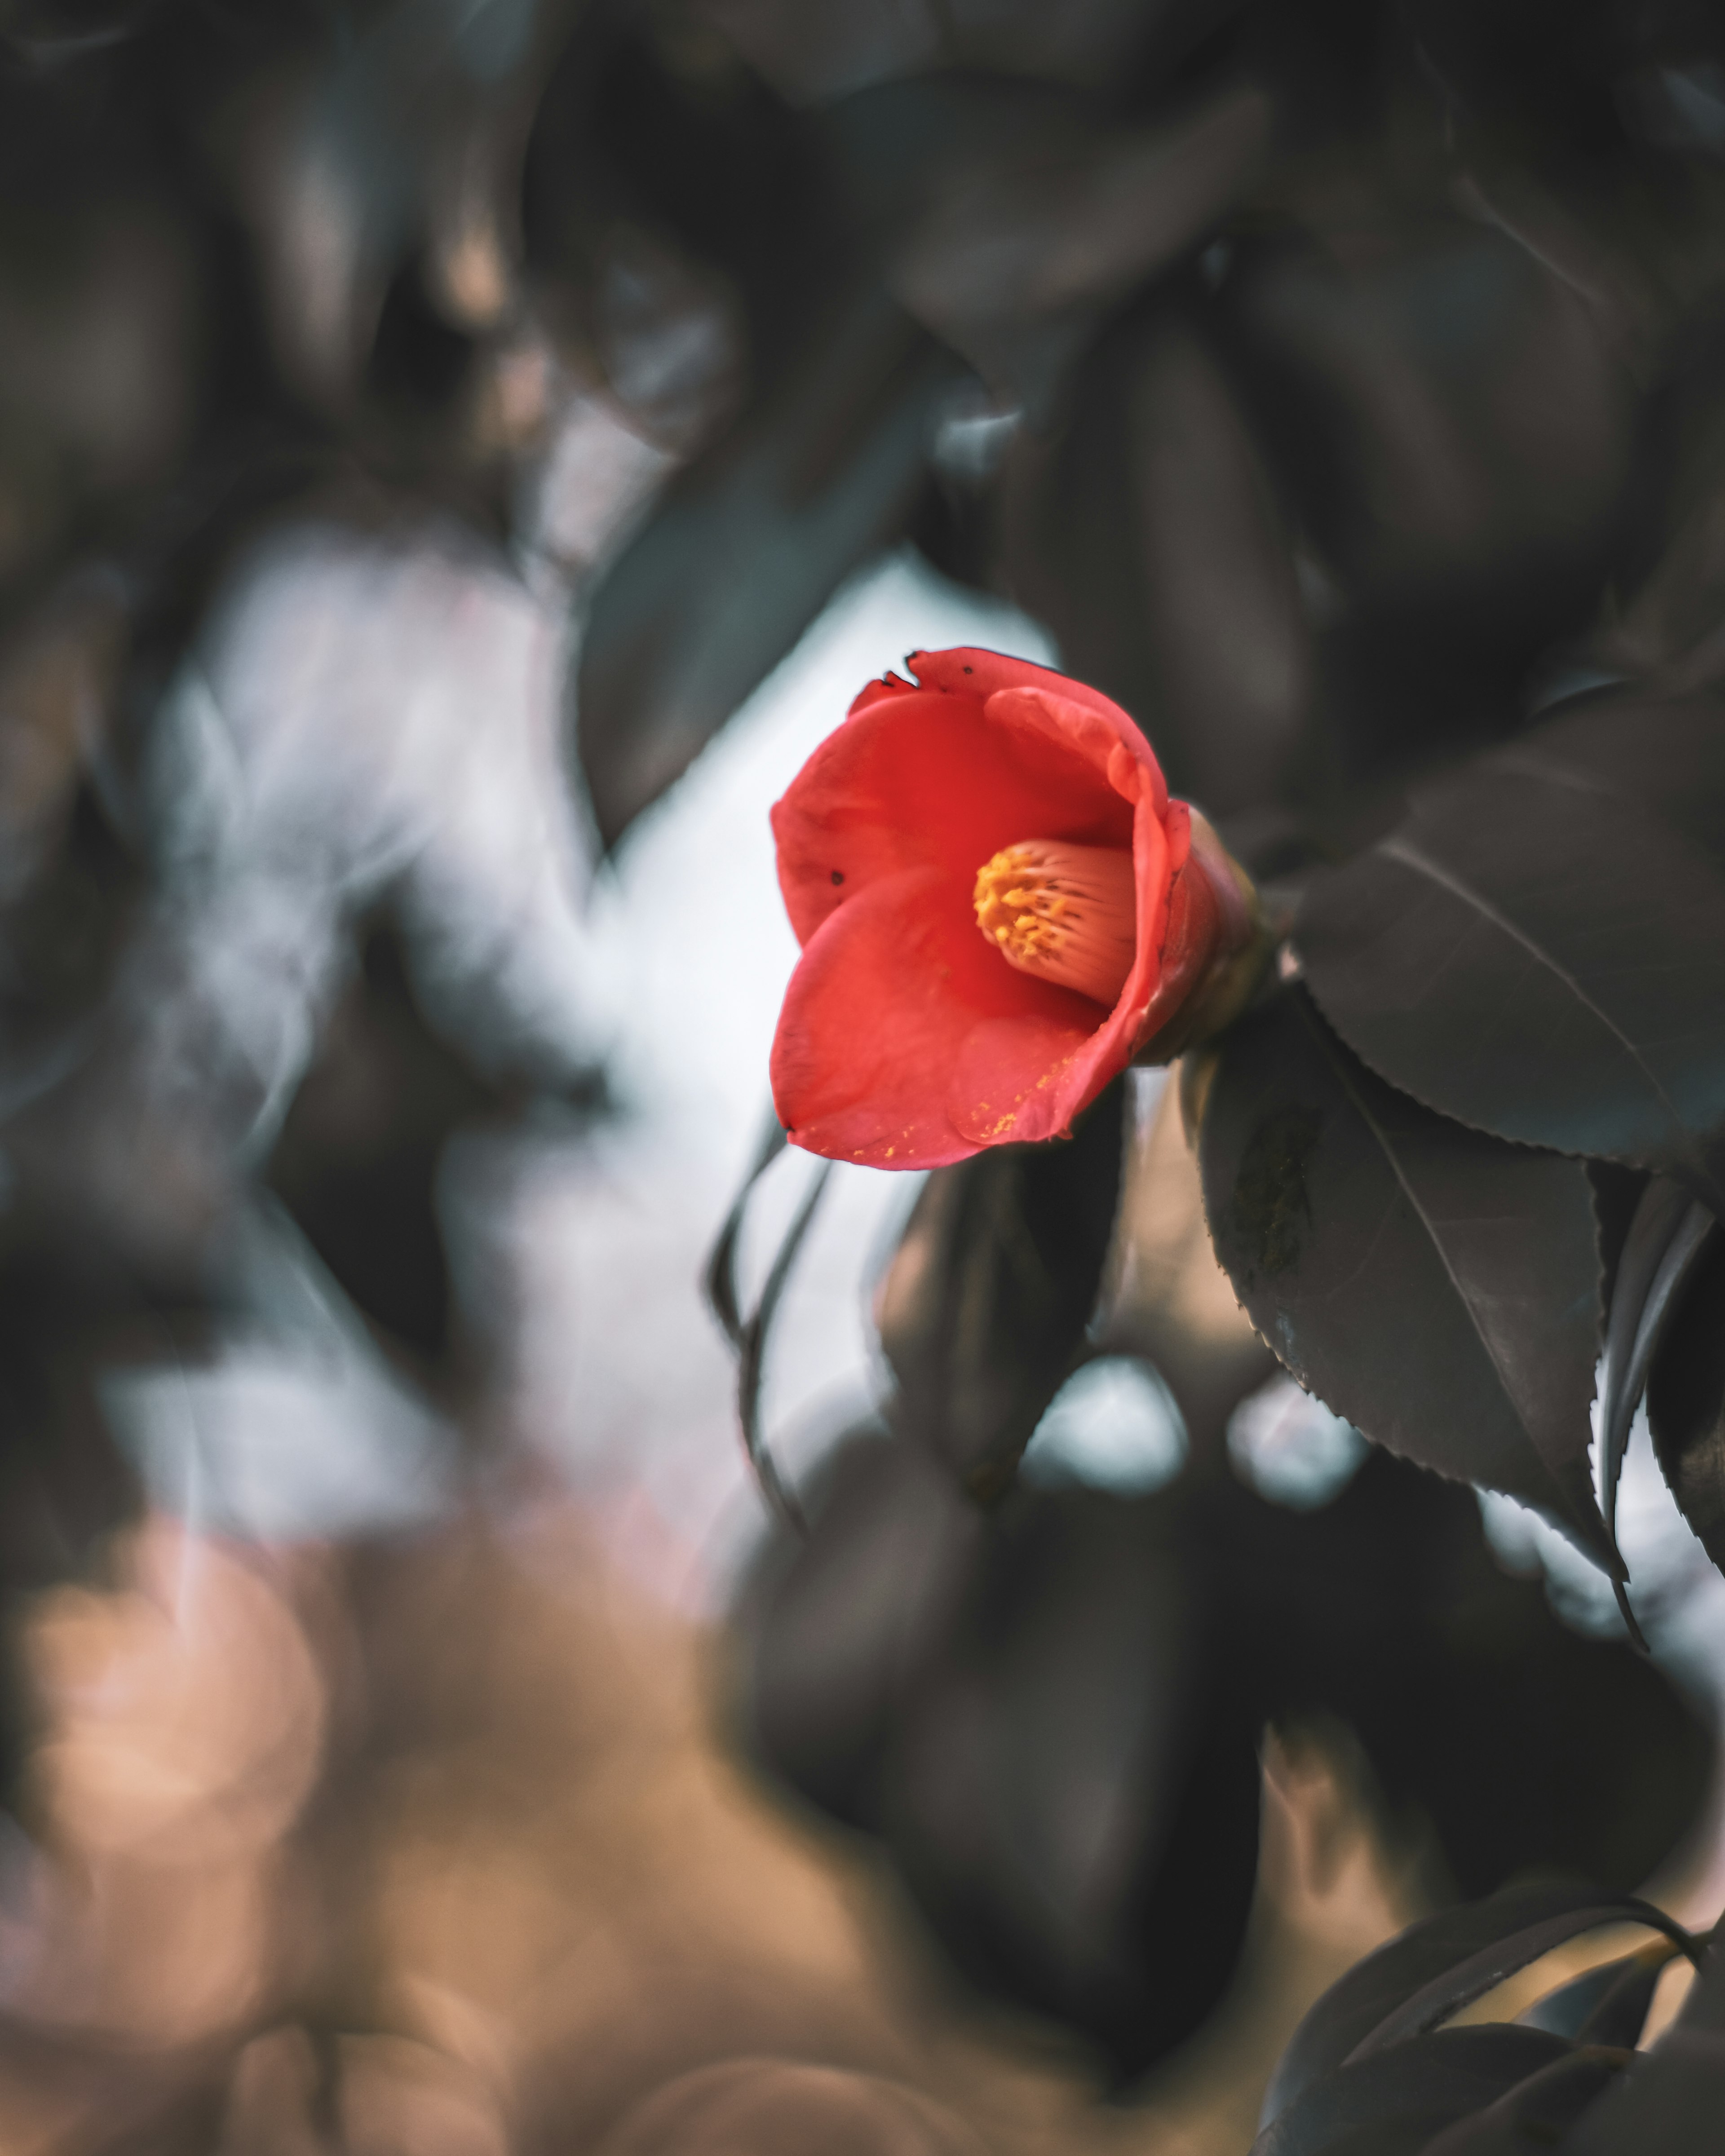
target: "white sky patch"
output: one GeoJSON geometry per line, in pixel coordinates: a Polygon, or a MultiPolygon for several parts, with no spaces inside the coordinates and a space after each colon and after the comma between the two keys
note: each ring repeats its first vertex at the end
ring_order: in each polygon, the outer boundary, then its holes
{"type": "Polygon", "coordinates": [[[1228,1425],[1227,1443],[1232,1465],[1243,1481],[1269,1501],[1295,1510],[1313,1510],[1330,1502],[1352,1478],[1367,1456],[1368,1444],[1358,1430],[1285,1373],[1279,1373],[1236,1407],[1228,1425]]]}
{"type": "Polygon", "coordinates": [[[1050,1488],[1077,1485],[1127,1497],[1147,1495],[1173,1481],[1186,1460],[1189,1443],[1183,1419],[1166,1384],[1149,1366],[1135,1357],[1106,1356],[1092,1359],[1068,1378],[1038,1425],[1022,1462],[1021,1479],[1034,1486],[1050,1488]]]}

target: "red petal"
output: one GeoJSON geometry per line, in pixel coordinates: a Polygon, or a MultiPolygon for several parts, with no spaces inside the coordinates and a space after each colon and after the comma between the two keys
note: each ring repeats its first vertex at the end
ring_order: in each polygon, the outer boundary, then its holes
{"type": "MultiPolygon", "coordinates": [[[[1192,993],[1206,979],[1222,941],[1222,917],[1216,892],[1196,853],[1183,847],[1169,882],[1159,977],[1137,1038],[1142,1046],[1173,1018],[1192,993]]],[[[1190,833],[1185,804],[1175,803],[1171,816],[1177,811],[1190,833]]]]}
{"type": "Polygon", "coordinates": [[[788,989],[770,1065],[779,1120],[798,1146],[829,1157],[892,1168],[931,1168],[964,1158],[1004,1135],[1045,1136],[1060,1127],[1127,1059],[1119,1046],[1110,1070],[1096,1075],[1102,1035],[1122,1031],[1091,1002],[1005,966],[975,930],[970,882],[929,867],[879,880],[836,912],[809,942],[788,989]]]}
{"type": "Polygon", "coordinates": [[[814,752],[773,813],[781,886],[793,928],[804,944],[829,916],[881,877],[936,865],[973,887],[977,870],[1003,847],[1031,837],[1125,846],[1132,843],[1134,809],[1108,778],[1108,758],[1119,748],[1118,737],[1081,706],[1043,694],[992,698],[986,710],[969,696],[921,690],[879,698],[860,709],[814,752]]]}
{"type": "Polygon", "coordinates": [[[894,696],[916,692],[916,684],[903,680],[889,670],[884,676],[872,680],[865,685],[851,703],[846,716],[851,716],[871,704],[894,696]]]}

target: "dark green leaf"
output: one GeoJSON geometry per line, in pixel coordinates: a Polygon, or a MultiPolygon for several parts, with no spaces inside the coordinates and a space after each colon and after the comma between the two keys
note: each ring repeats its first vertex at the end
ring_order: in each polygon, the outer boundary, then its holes
{"type": "Polygon", "coordinates": [[[1204,1121],[1200,1146],[1206,1209],[1215,1246],[1252,1321],[1299,1381],[1374,1440],[1440,1473],[1485,1484],[1562,1512],[1604,1560],[1608,1553],[1585,1468],[1599,1322],[1593,1219],[1585,1173],[1579,1163],[1504,1144],[1436,1116],[1379,1082],[1335,1039],[1301,990],[1278,998],[1227,1036],[1204,1121]]]}
{"type": "Polygon", "coordinates": [[[1603,1897],[1586,1884],[1543,1882],[1508,1888],[1483,1901],[1452,1909],[1409,1928],[1350,1969],[1308,2012],[1284,2052],[1266,2092],[1263,2116],[1267,2124],[1310,2087],[1350,2062],[1399,2049],[1566,1940],[1608,1923],[1637,1922],[1681,1940],[1681,1930],[1661,1912],[1630,1897],[1603,1897]]]}
{"type": "Polygon", "coordinates": [[[1069,1142],[995,1148],[929,1176],[882,1286],[878,1312],[882,1344],[899,1386],[897,1418],[905,1432],[942,1459],[974,1496],[987,1500],[1004,1488],[1023,1450],[1078,1355],[1096,1299],[1116,1211],[1122,1164],[1124,1087],[1115,1083],[1077,1122],[1069,1142]]]}
{"type": "Polygon", "coordinates": [[[1350,1045],[1382,1076],[1441,1113],[1507,1139],[1630,1163],[1673,1175],[1717,1206],[1725,1205],[1725,872],[1650,812],[1551,776],[1502,769],[1476,773],[1426,795],[1396,832],[1313,890],[1296,924],[1296,940],[1312,994],[1350,1045]]]}
{"type": "Polygon", "coordinates": [[[1652,1368],[1647,1394],[1650,1424],[1660,1466],[1685,1518],[1717,1566],[1725,1571],[1725,1240],[1715,1235],[1697,1264],[1674,1308],[1652,1368]]]}
{"type": "Polygon", "coordinates": [[[916,497],[934,404],[957,366],[877,292],[865,290],[837,314],[792,382],[749,421],[672,484],[645,528],[618,560],[599,588],[584,635],[576,696],[578,748],[600,832],[608,845],[672,782],[795,642],[845,577],[891,536],[916,497]]]}

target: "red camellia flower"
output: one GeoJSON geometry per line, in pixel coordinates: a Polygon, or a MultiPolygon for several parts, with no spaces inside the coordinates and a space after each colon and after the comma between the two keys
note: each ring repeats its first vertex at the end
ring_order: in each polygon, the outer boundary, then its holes
{"type": "Polygon", "coordinates": [[[993,1144],[1056,1137],[1127,1062],[1188,1033],[1177,1021],[1253,933],[1250,895],[1207,826],[1168,793],[1155,756],[1129,716],[1096,690],[1038,665],[977,649],[911,654],[912,681],[890,675],[867,685],[772,812],[781,889],[803,950],[782,1010],[770,1067],[777,1112],[793,1142],[819,1154],[879,1166],[920,1169],[952,1163],[993,1144]]]}

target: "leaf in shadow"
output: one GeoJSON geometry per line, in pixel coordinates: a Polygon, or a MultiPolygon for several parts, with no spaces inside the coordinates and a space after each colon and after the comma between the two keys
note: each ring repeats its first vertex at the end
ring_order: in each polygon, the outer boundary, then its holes
{"type": "Polygon", "coordinates": [[[1725,1958],[1716,1946],[1707,1955],[1677,2019],[1651,2048],[1633,2058],[1615,2085],[1579,2120],[1562,2144],[1565,2156],[1643,2156],[1643,2152],[1682,2156],[1717,2148],[1725,2107],[1725,1958]]]}
{"type": "Polygon", "coordinates": [[[1675,1305],[1653,1363],[1647,1393],[1649,1418],[1656,1456],[1681,1512],[1717,1567],[1725,1571],[1725,1239],[1715,1235],[1700,1260],[1675,1305]]]}
{"type": "Polygon", "coordinates": [[[1570,2048],[1562,2039],[1531,2029],[1489,2025],[1443,2030],[1399,2046],[1390,2055],[1370,2057],[1316,2079],[1279,2111],[1253,2145],[1251,2156],[1419,2156],[1445,2128],[1492,2103],[1520,2082],[1565,2059],[1570,2048]]]}
{"type": "Polygon", "coordinates": [[[1708,1209],[1667,1178],[1651,1178],[1632,1217],[1616,1268],[1599,1374],[1600,1430],[1600,1480],[1607,1525],[1614,1524],[1620,1474],[1634,1414],[1646,1386],[1649,1370],[1685,1281],[1716,1224],[1708,1209]]]}
{"type": "Polygon", "coordinates": [[[1000,393],[1040,407],[1065,362],[1087,345],[1106,311],[1199,244],[1260,171],[1270,146],[1273,110],[1261,88],[1236,83],[1194,109],[1130,131],[1098,129],[1092,116],[1076,140],[1027,157],[1022,141],[1003,141],[993,155],[950,173],[895,252],[888,274],[892,290],[909,311],[972,362],[1000,393]]]}
{"type": "Polygon", "coordinates": [[[1303,991],[1291,990],[1227,1035],[1201,1126],[1200,1150],[1206,1209],[1217,1251],[1254,1323],[1299,1382],[1375,1441],[1440,1473],[1505,1491],[1560,1514],[1602,1563],[1614,1562],[1593,1497],[1587,1463],[1599,1318],[1593,1219],[1587,1177],[1580,1163],[1507,1145],[1438,1116],[1377,1080],[1329,1030],[1303,991]]]}
{"type": "Polygon", "coordinates": [[[880,1287],[876,1312],[882,1346],[898,1384],[896,1419],[903,1432],[943,1460],[972,1495],[985,1502],[1004,1491],[1031,1435],[1077,1358],[1094,1308],[1113,1228],[1122,1172],[1124,1086],[1117,1081],[1077,1122],[1070,1142],[995,1148],[930,1175],[880,1287]]]}
{"type": "Polygon", "coordinates": [[[1234,1975],[1252,1904],[1258,1858],[1263,1675],[1236,1620],[1223,1547],[1184,1481],[1141,1501],[1079,1490],[1015,1492],[987,1520],[977,1562],[937,1653],[925,1662],[894,1730],[886,1790],[886,1838],[895,1861],[947,1951],[984,1992],[1068,2021],[1101,2045],[1118,2073],[1132,2076],[1184,2041],[1206,2020],[1234,1975]]]}
{"type": "Polygon", "coordinates": [[[1427,2143],[1420,2156],[1531,2156],[1531,2152],[1556,2145],[1563,2132],[1624,2070],[1628,2056],[1625,2048],[1591,2043],[1536,2071],[1471,2118],[1461,2120],[1427,2143]]]}
{"type": "Polygon", "coordinates": [[[745,1596],[736,1628],[746,1656],[747,1738],[751,1750],[801,1796],[846,1824],[879,1830],[881,1772],[911,1677],[939,1638],[955,1598],[976,1562],[983,1520],[926,1453],[886,1435],[860,1434],[838,1447],[809,1497],[812,1526],[805,1542],[783,1537],[761,1563],[745,1596]]]}
{"type": "Polygon", "coordinates": [[[934,408],[959,368],[877,290],[865,286],[829,318],[792,381],[670,485],[649,522],[603,579],[585,629],[575,696],[578,747],[600,833],[608,846],[669,786],[791,647],[847,575],[893,536],[916,497],[934,408]]]}
{"type": "MultiPolygon", "coordinates": [[[[1602,1925],[1636,1922],[1681,1942],[1686,1935],[1662,1912],[1630,1897],[1605,1897],[1584,1883],[1542,1881],[1509,1887],[1481,1902],[1447,1911],[1413,1927],[1354,1966],[1308,2011],[1281,2056],[1266,2095],[1263,2121],[1276,2122],[1338,2071],[1370,2059],[1407,2059],[1410,2040],[1425,2035],[1445,2020],[1558,1945],[1602,1925]]],[[[1546,2032],[1525,2030],[1542,2036],[1548,2049],[1534,2067],[1560,2054],[1546,2032]]],[[[1447,2037],[1488,2033],[1483,2029],[1443,2032],[1447,2037]]]]}
{"type": "Polygon", "coordinates": [[[1124,703],[1150,733],[1174,790],[1189,792],[1213,813],[1224,815],[1272,796],[1288,782],[1305,738],[1314,684],[1313,655],[1287,536],[1250,429],[1194,311],[1160,302],[1133,310],[1086,356],[1052,431],[1019,430],[1002,480],[1005,575],[1016,597],[1055,630],[1069,668],[1124,703]]]}
{"type": "Polygon", "coordinates": [[[1661,1938],[1631,1954],[1588,1971],[1546,1996],[1517,2018],[1521,2023],[1588,2044],[1631,2048],[1639,2043],[1656,1989],[1667,1966],[1680,1949],[1672,1942],[1661,1938]]]}
{"type": "Polygon", "coordinates": [[[1549,775],[1500,768],[1476,772],[1425,796],[1399,829],[1311,891],[1294,937],[1312,995],[1343,1038],[1382,1077],[1445,1116],[1515,1142],[1630,1163],[1673,1175],[1719,1209],[1725,1205],[1725,872],[1649,811],[1549,775]]]}
{"type": "Polygon", "coordinates": [[[1653,810],[1703,850],[1725,860],[1725,706],[1717,697],[1658,698],[1630,693],[1594,697],[1558,714],[1491,756],[1486,767],[1590,788],[1614,802],[1627,798],[1653,810]]]}
{"type": "Polygon", "coordinates": [[[1292,199],[1292,218],[1244,244],[1220,295],[1238,372],[1304,525],[1327,560],[1370,606],[1451,609],[1463,634],[1510,634],[1538,644],[1594,605],[1633,465],[1635,392],[1628,372],[1577,292],[1530,248],[1430,197],[1422,216],[1383,172],[1338,159],[1328,188],[1292,199]]]}

